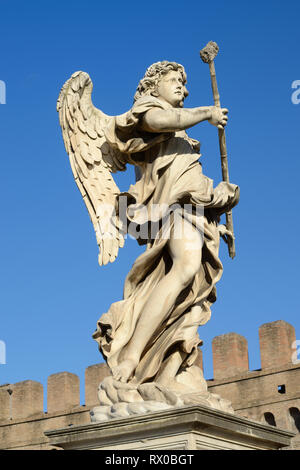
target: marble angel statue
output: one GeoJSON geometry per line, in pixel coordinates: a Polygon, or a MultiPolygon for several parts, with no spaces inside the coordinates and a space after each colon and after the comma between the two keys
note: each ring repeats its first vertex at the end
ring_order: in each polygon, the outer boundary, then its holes
{"type": "MultiPolygon", "coordinates": [[[[174,62],[163,61],[151,65],[138,85],[132,108],[122,115],[108,116],[94,106],[91,99],[93,85],[89,75],[83,72],[75,72],[62,88],[57,105],[63,137],[75,180],[80,190],[94,226],[99,247],[99,264],[106,264],[115,260],[129,226],[138,228],[138,242],[146,245],[146,249],[136,260],[126,278],[123,299],[112,304],[108,312],[101,316],[93,336],[111,371],[111,376],[103,381],[99,388],[100,409],[111,410],[111,406],[120,403],[128,407],[119,407],[121,415],[135,412],[135,406],[147,403],[149,411],[158,403],[168,406],[180,403],[191,403],[191,396],[209,397],[201,369],[195,365],[199,344],[198,327],[209,320],[211,306],[216,299],[216,284],[221,277],[223,268],[218,254],[220,239],[232,236],[220,222],[221,215],[235,206],[239,198],[239,187],[224,181],[214,188],[213,181],[204,175],[199,160],[199,142],[188,137],[185,130],[204,121],[223,128],[227,124],[228,110],[212,106],[183,108],[184,101],[188,94],[186,87],[186,74],[183,66],[174,62]],[[131,185],[127,193],[120,193],[111,173],[124,170],[127,164],[135,165],[138,176],[136,183],[131,185]],[[120,199],[126,200],[125,217],[120,215],[120,199]],[[166,207],[175,209],[166,212],[166,207]]],[[[104,419],[100,411],[97,419],[104,419]]]]}

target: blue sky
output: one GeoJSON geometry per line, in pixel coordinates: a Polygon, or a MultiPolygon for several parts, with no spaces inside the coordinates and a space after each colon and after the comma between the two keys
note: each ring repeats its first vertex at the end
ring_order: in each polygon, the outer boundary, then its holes
{"type": "MultiPolygon", "coordinates": [[[[225,273],[218,285],[218,299],[212,310],[212,319],[199,331],[204,343],[205,378],[213,378],[211,341],[214,336],[234,331],[245,336],[249,344],[250,369],[260,368],[258,330],[261,324],[281,319],[293,324],[300,340],[299,306],[300,302],[298,241],[300,231],[299,214],[299,134],[300,106],[291,102],[293,80],[300,80],[299,59],[300,34],[299,29],[300,5],[298,1],[219,1],[211,2],[170,0],[146,2],[58,1],[51,2],[21,1],[1,2],[1,46],[0,79],[6,83],[6,105],[0,105],[1,196],[0,269],[1,301],[0,339],[6,343],[7,356],[5,365],[0,365],[0,384],[32,379],[46,384],[48,375],[62,371],[77,373],[83,384],[84,368],[102,360],[91,337],[98,318],[115,301],[121,299],[124,279],[130,267],[141,250],[134,240],[128,239],[115,264],[100,268],[97,263],[97,245],[88,214],[74,182],[63,144],[56,111],[56,101],[60,88],[74,71],[83,70],[89,73],[94,83],[93,103],[108,114],[121,114],[130,108],[136,87],[146,68],[157,60],[172,60],[183,64],[187,70],[189,95],[185,107],[213,105],[208,68],[199,58],[199,50],[211,39],[220,45],[216,66],[222,105],[230,109],[227,137],[230,179],[241,186],[241,202],[234,212],[237,255],[234,261],[228,258],[225,245],[220,251],[225,273]]],[[[217,130],[206,122],[188,131],[191,136],[201,141],[203,171],[217,183],[221,180],[217,130]]],[[[125,191],[133,181],[133,171],[130,167],[125,174],[116,175],[117,184],[125,191]]]]}

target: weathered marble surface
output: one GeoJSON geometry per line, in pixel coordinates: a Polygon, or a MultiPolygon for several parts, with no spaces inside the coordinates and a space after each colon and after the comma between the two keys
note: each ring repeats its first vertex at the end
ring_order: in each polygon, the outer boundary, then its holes
{"type": "Polygon", "coordinates": [[[92,422],[97,422],[104,421],[108,419],[125,417],[137,414],[141,414],[185,406],[195,404],[200,404],[234,414],[231,404],[228,400],[223,399],[216,394],[208,392],[206,382],[203,377],[202,370],[195,366],[189,372],[184,372],[184,378],[177,376],[177,384],[171,384],[164,386],[154,382],[140,384],[135,386],[130,383],[123,383],[110,377],[105,378],[100,384],[98,395],[101,406],[95,407],[91,412],[91,418],[92,422]],[[185,377],[186,374],[191,374],[191,377],[185,377]],[[191,380],[192,374],[194,374],[195,379],[191,380]],[[190,387],[186,386],[189,380],[190,387]]]}
{"type": "Polygon", "coordinates": [[[272,426],[266,425],[217,410],[198,405],[166,410],[118,419],[77,427],[71,427],[45,432],[51,444],[67,450],[87,449],[100,450],[247,450],[276,450],[290,445],[293,433],[272,426]]]}
{"type": "Polygon", "coordinates": [[[220,217],[238,203],[239,188],[225,180],[214,188],[213,181],[203,174],[199,158],[200,143],[188,137],[186,129],[206,121],[222,129],[227,125],[228,110],[217,106],[182,108],[187,95],[185,70],[180,64],[165,61],[153,64],[139,83],[132,108],[121,116],[108,116],[94,106],[91,101],[92,83],[89,74],[77,71],[63,86],[57,104],[62,132],[75,180],[80,190],[94,226],[100,252],[99,265],[114,261],[128,231],[135,234],[139,243],[146,245],[146,250],[135,262],[125,281],[123,300],[113,303],[108,312],[102,315],[93,336],[114,376],[100,384],[99,397],[102,408],[94,411],[93,420],[152,411],[157,409],[182,406],[196,399],[208,405],[230,410],[229,404],[209,394],[201,370],[194,365],[199,344],[198,327],[209,321],[211,305],[216,301],[216,284],[221,277],[223,268],[218,255],[220,236],[227,242],[234,236],[220,222],[220,217]],[[137,167],[138,180],[125,194],[120,192],[112,177],[113,172],[125,169],[127,163],[137,167]]]}

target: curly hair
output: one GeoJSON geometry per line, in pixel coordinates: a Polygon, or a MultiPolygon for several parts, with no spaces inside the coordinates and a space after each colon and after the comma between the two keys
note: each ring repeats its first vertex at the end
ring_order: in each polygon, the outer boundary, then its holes
{"type": "MultiPolygon", "coordinates": [[[[162,61],[161,62],[157,62],[148,67],[144,76],[140,81],[137,88],[136,92],[134,96],[134,101],[135,101],[145,95],[157,96],[157,86],[162,77],[168,73],[173,70],[180,72],[182,77],[183,83],[185,86],[187,79],[184,67],[176,62],[162,61]]],[[[188,96],[188,92],[185,87],[184,92],[184,97],[188,96]]]]}

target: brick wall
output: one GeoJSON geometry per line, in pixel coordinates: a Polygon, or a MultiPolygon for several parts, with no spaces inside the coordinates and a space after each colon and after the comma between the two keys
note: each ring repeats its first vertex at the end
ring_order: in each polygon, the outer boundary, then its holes
{"type": "MultiPolygon", "coordinates": [[[[247,339],[236,333],[230,333],[216,337],[212,342],[214,379],[208,381],[208,386],[210,391],[230,400],[237,414],[251,419],[280,427],[297,433],[292,444],[293,449],[300,449],[300,364],[291,362],[294,354],[293,343],[296,337],[293,326],[281,320],[262,325],[259,330],[261,362],[261,370],[249,372],[247,339]]],[[[0,385],[0,449],[50,449],[49,444],[44,432],[51,429],[88,424],[90,421],[89,410],[98,405],[97,388],[100,382],[110,373],[106,365],[102,363],[89,366],[85,372],[85,405],[80,406],[79,377],[67,371],[51,375],[48,379],[47,390],[47,413],[43,409],[43,399],[44,393],[42,384],[30,380],[13,384],[0,385]]],[[[200,350],[197,363],[202,368],[202,354],[200,350]]]]}
{"type": "Polygon", "coordinates": [[[244,417],[265,423],[272,424],[284,429],[296,432],[298,435],[293,439],[292,447],[300,449],[300,363],[293,363],[295,342],[296,338],[294,327],[286,322],[281,320],[264,324],[259,329],[259,333],[261,364],[261,369],[256,371],[249,371],[248,364],[248,355],[247,340],[243,337],[234,333],[225,334],[214,338],[212,344],[214,375],[214,379],[207,382],[210,391],[230,400],[236,412],[244,417]]]}

